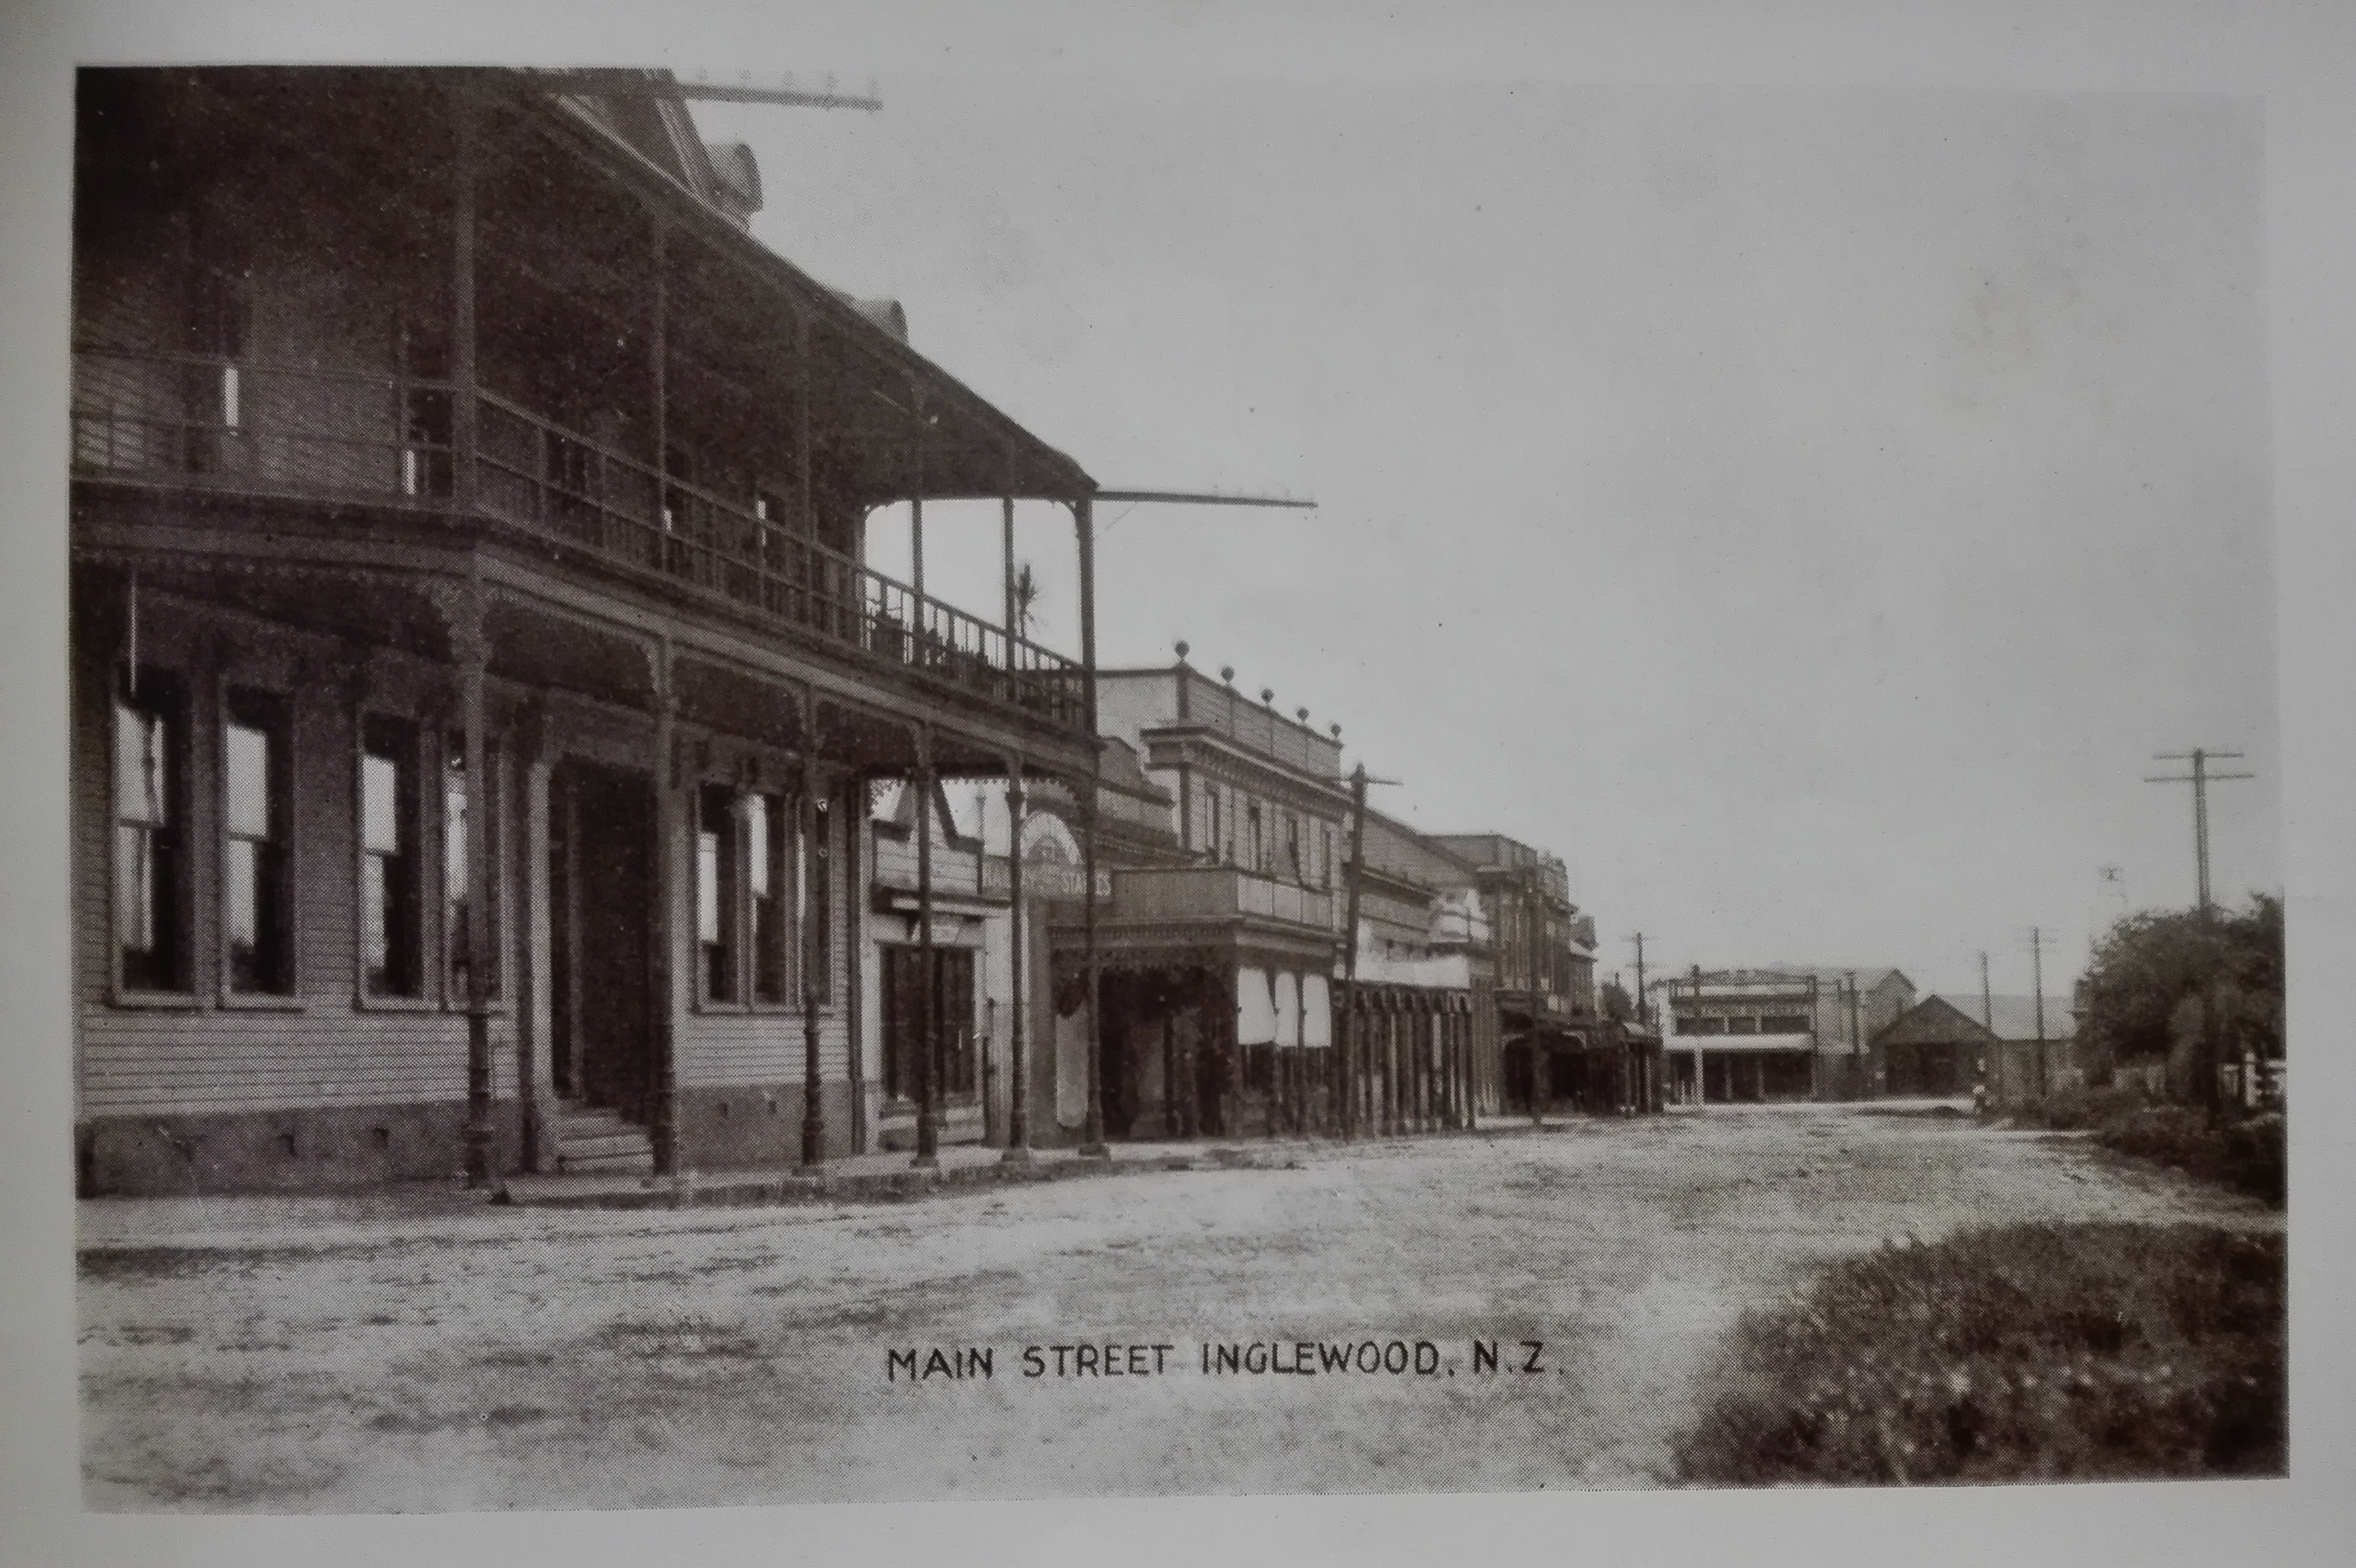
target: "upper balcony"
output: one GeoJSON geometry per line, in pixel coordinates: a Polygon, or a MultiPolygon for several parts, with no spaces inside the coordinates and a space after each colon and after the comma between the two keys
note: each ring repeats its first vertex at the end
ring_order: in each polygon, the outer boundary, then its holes
{"type": "Polygon", "coordinates": [[[1332,893],[1255,875],[1229,865],[1116,869],[1112,874],[1112,919],[1141,922],[1218,922],[1251,917],[1330,934],[1336,930],[1334,901],[1332,893]]]}
{"type": "Polygon", "coordinates": [[[1329,789],[1337,790],[1342,750],[1339,741],[1211,678],[1182,663],[1168,668],[1099,672],[1098,684],[1100,722],[1106,734],[1121,734],[1143,749],[1148,733],[1171,729],[1195,729],[1216,737],[1238,751],[1329,789]]]}
{"type": "Polygon", "coordinates": [[[463,389],[447,382],[261,365],[220,357],[82,347],[73,356],[70,455],[75,475],[267,497],[397,506],[427,514],[452,511],[471,490],[469,511],[519,539],[608,569],[668,595],[712,603],[918,675],[933,685],[1023,709],[1075,731],[1086,727],[1085,690],[1080,665],[864,566],[747,506],[666,474],[485,389],[474,393],[478,443],[469,473],[451,438],[463,389]]]}
{"type": "Polygon", "coordinates": [[[782,643],[955,705],[992,731],[1051,729],[1055,749],[1078,755],[1092,702],[1080,664],[926,593],[921,553],[903,583],[865,566],[865,526],[879,508],[949,502],[1045,501],[1083,509],[1095,484],[1077,465],[910,347],[904,314],[853,303],[760,243],[747,229],[747,179],[723,202],[687,106],[661,74],[273,67],[85,70],[77,82],[71,463],[80,484],[316,503],[511,545],[535,566],[630,590],[680,613],[767,629],[782,643]]]}

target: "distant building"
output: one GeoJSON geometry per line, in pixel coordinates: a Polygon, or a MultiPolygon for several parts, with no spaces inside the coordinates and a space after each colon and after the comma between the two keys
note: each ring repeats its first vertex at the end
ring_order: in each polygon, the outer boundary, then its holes
{"type": "Polygon", "coordinates": [[[2062,999],[2018,996],[1973,997],[1933,993],[1873,1035],[1874,1052],[1885,1063],[1886,1093],[1894,1096],[1951,1096],[1967,1094],[1984,1082],[1992,1104],[2013,1104],[2079,1081],[2074,1015],[2062,999]]]}
{"type": "Polygon", "coordinates": [[[1492,917],[1477,885],[1477,870],[1432,838],[1369,807],[1363,840],[1355,980],[1350,995],[1365,1055],[1358,1125],[1371,1131],[1470,1127],[1475,1116],[1501,1109],[1496,962],[1492,917]]]}
{"type": "MultiPolygon", "coordinates": [[[[1100,733],[1126,747],[1141,767],[1133,787],[1102,795],[1099,812],[1130,814],[1127,848],[1102,849],[1109,898],[1096,912],[1101,967],[1098,1051],[1108,1136],[1229,1136],[1324,1125],[1333,1118],[1333,984],[1341,950],[1341,848],[1348,798],[1339,783],[1341,743],[1180,662],[1168,667],[1100,672],[1096,687],[1100,733]]],[[[1083,936],[1078,908],[1066,907],[1053,928],[1059,1061],[1085,1050],[1083,936]]]]}
{"type": "Polygon", "coordinates": [[[1594,987],[1595,933],[1593,919],[1571,901],[1567,870],[1561,859],[1500,833],[1435,835],[1431,842],[1473,867],[1476,888],[1490,912],[1495,954],[1495,1004],[1501,1044],[1502,1108],[1531,1112],[1552,1104],[1600,1110],[1617,1108],[1625,1032],[1606,1025],[1598,1009],[1594,987]]]}
{"type": "Polygon", "coordinates": [[[1881,1091],[1881,1077],[1871,1047],[1875,1036],[1913,1004],[1914,986],[1901,972],[1889,967],[1848,969],[1785,965],[1753,969],[1696,970],[1651,984],[1666,1024],[1666,1051],[1675,1099],[1687,1104],[1869,1097],[1881,1091]]]}

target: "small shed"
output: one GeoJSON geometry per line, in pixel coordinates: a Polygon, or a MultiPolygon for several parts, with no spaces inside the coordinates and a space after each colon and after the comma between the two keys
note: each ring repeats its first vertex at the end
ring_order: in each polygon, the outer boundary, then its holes
{"type": "Polygon", "coordinates": [[[1884,1065],[1886,1093],[1892,1097],[1951,1097],[1967,1094],[1982,1083],[1995,1104],[2016,1104],[2075,1081],[2074,1018],[2060,999],[2019,996],[1959,997],[1933,993],[1924,997],[1874,1036],[1873,1048],[1884,1065]]]}

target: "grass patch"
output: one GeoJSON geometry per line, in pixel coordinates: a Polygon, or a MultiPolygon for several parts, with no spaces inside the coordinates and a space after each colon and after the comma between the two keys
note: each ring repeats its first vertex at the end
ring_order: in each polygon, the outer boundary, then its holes
{"type": "Polygon", "coordinates": [[[1830,1266],[1802,1302],[1745,1316],[1733,1336],[1722,1392],[1676,1450],[1681,1478],[1708,1485],[1880,1484],[2281,1475],[2286,1470],[2285,1238],[2197,1226],[2014,1225],[1971,1231],[1937,1243],[1896,1245],[1830,1266]]]}
{"type": "Polygon", "coordinates": [[[2135,1090],[2072,1090],[2028,1104],[2011,1115],[2016,1124],[2058,1130],[2090,1130],[2100,1146],[2133,1158],[2165,1166],[2252,1194],[2279,1208],[2286,1198],[2286,1128],[2281,1113],[2226,1116],[2213,1123],[2199,1109],[2152,1102],[2135,1090]]]}

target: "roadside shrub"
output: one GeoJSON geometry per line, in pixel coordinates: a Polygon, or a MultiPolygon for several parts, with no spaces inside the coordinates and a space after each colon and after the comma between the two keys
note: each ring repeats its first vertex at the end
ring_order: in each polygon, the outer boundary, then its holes
{"type": "Polygon", "coordinates": [[[2112,1119],[2146,1108],[2152,1103],[2139,1088],[2129,1085],[2098,1089],[2072,1084],[2016,1107],[2008,1114],[2014,1124],[2053,1130],[2092,1130],[2112,1119]]]}
{"type": "Polygon", "coordinates": [[[2286,1197],[2286,1145],[2284,1116],[2277,1112],[2211,1121],[2204,1111],[2190,1106],[2157,1103],[2131,1084],[2101,1091],[2072,1086],[2015,1108],[2008,1114],[2012,1125],[2062,1131],[2092,1131],[2098,1145],[2129,1157],[2175,1168],[2202,1179],[2220,1182],[2279,1206],[2286,1197]]]}
{"type": "Polygon", "coordinates": [[[1731,1339],[1721,1393],[1676,1451],[1681,1479],[1710,1485],[1889,1484],[2284,1474],[2286,1459],[2285,1241],[2197,1226],[2016,1225],[1967,1232],[1937,1244],[1894,1245],[1830,1266],[1801,1302],[1745,1316],[1731,1339]]]}
{"type": "Polygon", "coordinates": [[[2202,1112],[2186,1107],[2153,1106],[2108,1118],[2096,1129],[2096,1142],[2122,1154],[2173,1167],[2208,1179],[2219,1181],[2277,1205],[2286,1199],[2286,1144],[2284,1116],[2272,1113],[2212,1125],[2202,1112]]]}

